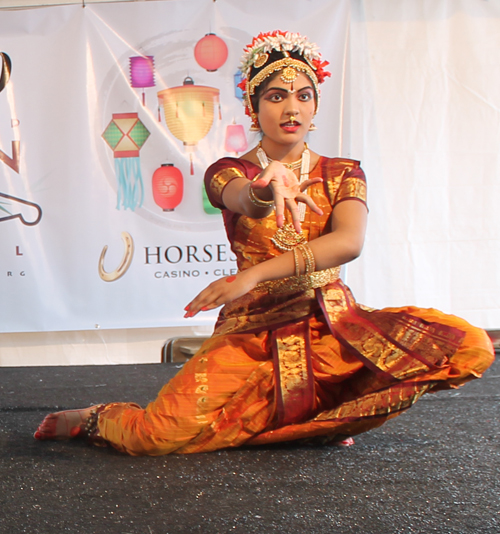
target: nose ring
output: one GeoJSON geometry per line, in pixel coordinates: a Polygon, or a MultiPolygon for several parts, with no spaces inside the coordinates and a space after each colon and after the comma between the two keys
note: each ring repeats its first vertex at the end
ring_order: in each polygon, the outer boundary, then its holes
{"type": "Polygon", "coordinates": [[[291,115],[290,117],[290,121],[292,124],[297,121],[296,120],[296,119],[294,115],[291,115]]]}

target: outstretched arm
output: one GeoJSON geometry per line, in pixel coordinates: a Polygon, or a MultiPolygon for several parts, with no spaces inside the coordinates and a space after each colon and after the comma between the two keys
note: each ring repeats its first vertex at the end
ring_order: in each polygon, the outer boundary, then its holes
{"type": "MultiPolygon", "coordinates": [[[[309,242],[310,247],[314,255],[317,271],[338,266],[353,260],[359,256],[363,246],[366,226],[367,212],[365,205],[357,200],[345,200],[334,207],[332,214],[332,232],[309,242]]],[[[220,279],[212,283],[195,298],[186,308],[186,317],[192,317],[200,311],[210,310],[232,301],[248,292],[260,282],[293,276],[295,272],[295,265],[292,251],[256,265],[231,277],[220,279]]],[[[301,271],[304,272],[304,264],[301,258],[301,271]]]]}

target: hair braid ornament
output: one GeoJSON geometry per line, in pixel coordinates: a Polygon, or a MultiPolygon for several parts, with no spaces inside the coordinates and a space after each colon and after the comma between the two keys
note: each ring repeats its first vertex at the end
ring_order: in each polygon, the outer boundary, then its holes
{"type": "Polygon", "coordinates": [[[303,72],[311,79],[316,96],[316,103],[315,114],[318,110],[320,95],[319,84],[323,83],[326,77],[331,76],[330,72],[323,69],[329,63],[322,60],[316,44],[309,42],[306,36],[302,36],[297,33],[277,31],[262,33],[253,39],[252,43],[245,48],[241,61],[240,70],[244,77],[239,86],[243,91],[243,98],[246,114],[250,116],[252,120],[251,130],[259,130],[258,118],[252,103],[251,98],[255,93],[256,88],[266,79],[274,73],[281,71],[281,80],[285,83],[293,83],[299,72],[303,72]],[[270,60],[271,55],[275,52],[281,53],[282,57],[270,60]]]}

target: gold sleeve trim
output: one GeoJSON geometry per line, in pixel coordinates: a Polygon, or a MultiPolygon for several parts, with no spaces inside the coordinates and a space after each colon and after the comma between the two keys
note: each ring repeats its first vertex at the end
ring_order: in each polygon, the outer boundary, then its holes
{"type": "Polygon", "coordinates": [[[215,197],[218,202],[222,204],[222,194],[223,190],[228,183],[232,180],[236,178],[246,178],[242,172],[236,168],[228,167],[214,174],[211,180],[210,185],[211,191],[215,197]]]}
{"type": "Polygon", "coordinates": [[[366,183],[362,179],[355,177],[349,177],[344,180],[340,186],[339,191],[337,197],[337,202],[350,198],[355,198],[360,200],[366,203],[367,197],[367,192],[366,183]]]}

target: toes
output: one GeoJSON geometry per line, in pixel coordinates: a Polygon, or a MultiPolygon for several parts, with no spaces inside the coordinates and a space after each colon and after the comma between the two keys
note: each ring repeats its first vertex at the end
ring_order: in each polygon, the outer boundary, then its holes
{"type": "Polygon", "coordinates": [[[351,437],[349,437],[341,441],[336,442],[335,445],[341,447],[349,447],[355,444],[354,439],[351,437]]]}
{"type": "Polygon", "coordinates": [[[54,416],[54,414],[47,415],[39,426],[34,434],[34,438],[38,440],[45,440],[54,438],[56,433],[55,432],[56,429],[57,417],[54,416]]]}

